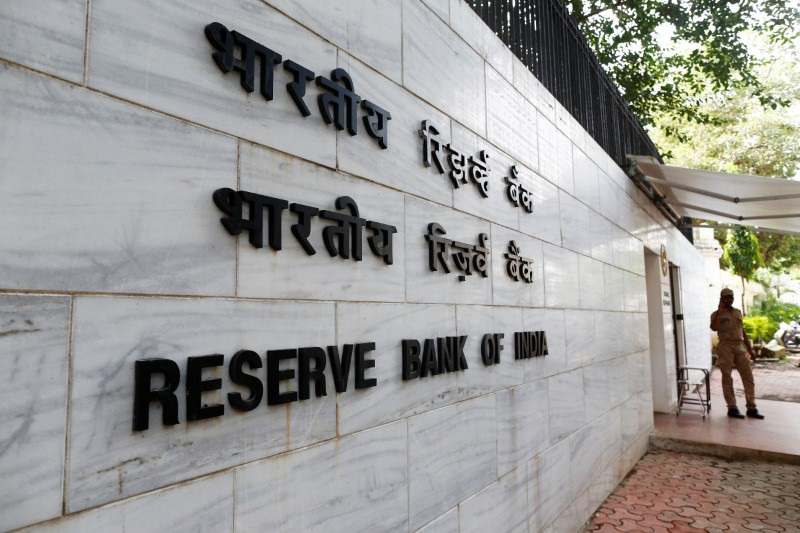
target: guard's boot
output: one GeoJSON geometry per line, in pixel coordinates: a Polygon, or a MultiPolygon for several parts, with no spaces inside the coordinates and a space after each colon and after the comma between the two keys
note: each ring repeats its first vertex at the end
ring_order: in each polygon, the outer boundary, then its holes
{"type": "Polygon", "coordinates": [[[735,407],[728,409],[727,416],[730,417],[739,419],[743,419],[746,417],[735,407]]]}
{"type": "Polygon", "coordinates": [[[764,415],[760,414],[758,410],[756,409],[748,409],[746,412],[747,417],[758,419],[760,420],[765,418],[764,415]]]}

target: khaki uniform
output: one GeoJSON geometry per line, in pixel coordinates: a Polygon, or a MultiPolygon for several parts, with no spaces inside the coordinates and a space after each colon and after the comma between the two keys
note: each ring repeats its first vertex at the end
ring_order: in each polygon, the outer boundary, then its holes
{"type": "Polygon", "coordinates": [[[717,331],[719,339],[719,345],[717,349],[718,360],[717,364],[721,371],[723,394],[728,408],[736,408],[736,400],[733,387],[732,370],[735,367],[739,373],[744,387],[747,410],[756,409],[754,390],[754,381],[747,348],[744,340],[742,314],[738,309],[731,308],[715,311],[711,316],[712,322],[719,313],[719,327],[717,331]]]}

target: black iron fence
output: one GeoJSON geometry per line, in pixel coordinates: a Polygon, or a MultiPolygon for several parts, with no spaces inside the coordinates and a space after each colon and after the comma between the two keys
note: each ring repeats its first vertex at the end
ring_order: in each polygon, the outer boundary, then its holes
{"type": "Polygon", "coordinates": [[[601,66],[561,0],[466,0],[467,3],[614,160],[620,166],[627,167],[626,154],[652,155],[661,160],[657,150],[645,131],[601,66]]]}

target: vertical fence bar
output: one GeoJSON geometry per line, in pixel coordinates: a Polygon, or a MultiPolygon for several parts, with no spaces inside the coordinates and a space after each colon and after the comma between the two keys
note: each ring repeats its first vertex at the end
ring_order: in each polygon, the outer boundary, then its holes
{"type": "Polygon", "coordinates": [[[539,80],[543,85],[620,166],[626,166],[626,153],[652,155],[661,160],[658,152],[639,121],[608,77],[561,0],[465,0],[472,9],[539,80]]]}

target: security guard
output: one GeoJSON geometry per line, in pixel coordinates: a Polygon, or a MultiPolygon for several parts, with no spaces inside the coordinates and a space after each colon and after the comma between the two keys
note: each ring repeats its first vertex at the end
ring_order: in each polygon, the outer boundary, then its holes
{"type": "Polygon", "coordinates": [[[744,419],[744,415],[738,410],[733,387],[732,370],[735,367],[739,373],[744,387],[747,408],[746,413],[747,417],[758,419],[765,418],[757,410],[754,391],[754,381],[749,359],[756,360],[751,343],[744,330],[741,311],[733,307],[734,295],[731,289],[726,288],[721,291],[718,310],[711,314],[710,328],[718,333],[719,343],[717,350],[718,360],[717,364],[722,373],[722,382],[723,394],[728,407],[728,416],[733,418],[744,419]]]}

